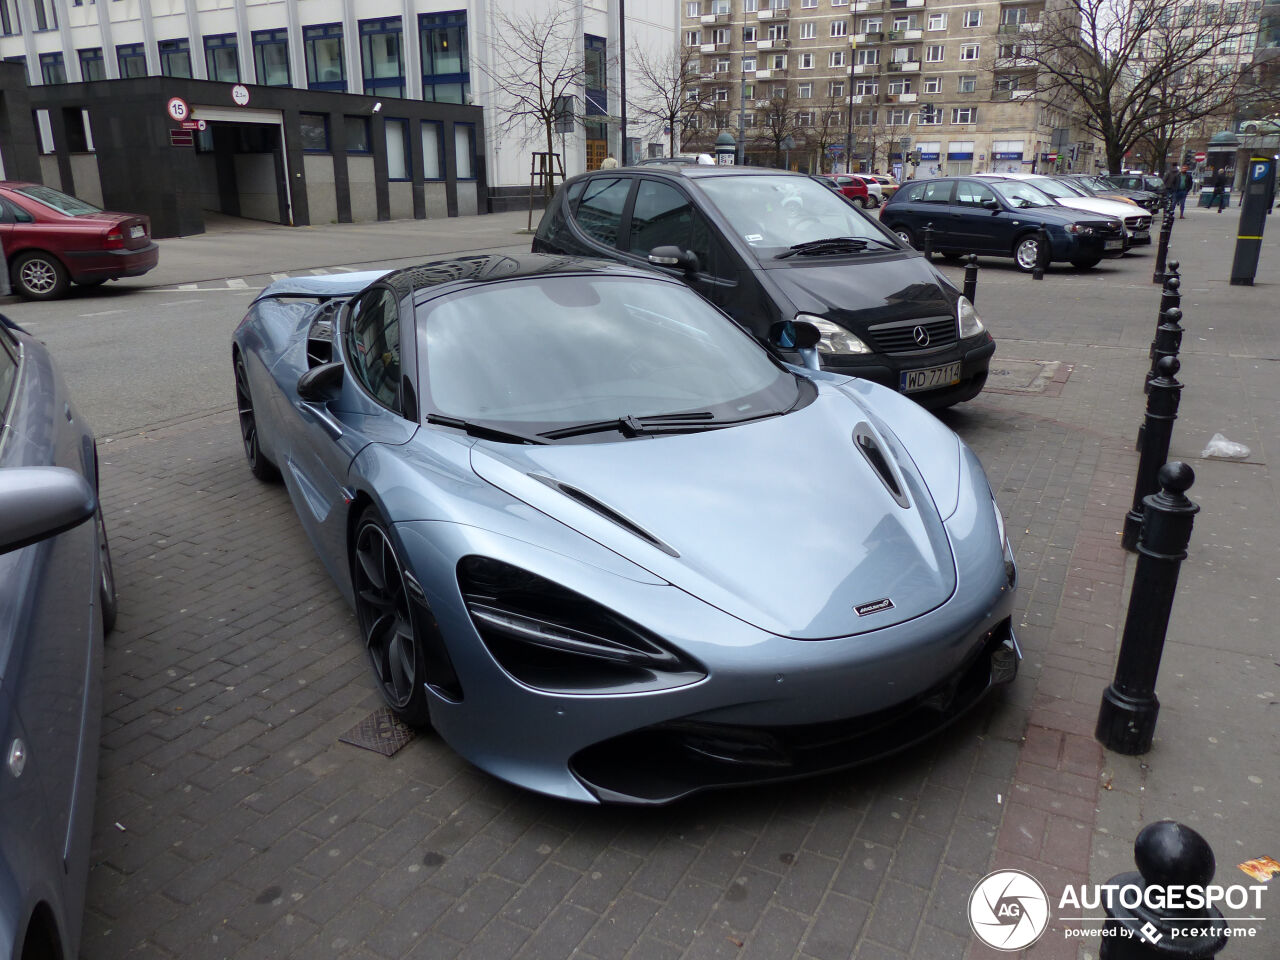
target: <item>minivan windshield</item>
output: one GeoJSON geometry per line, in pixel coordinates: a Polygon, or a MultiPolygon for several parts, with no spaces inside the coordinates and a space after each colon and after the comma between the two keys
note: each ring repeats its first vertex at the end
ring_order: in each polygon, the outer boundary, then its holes
{"type": "Polygon", "coordinates": [[[752,249],[760,260],[767,260],[797,245],[834,238],[866,239],[868,251],[895,249],[899,246],[893,236],[830,189],[804,176],[782,174],[705,177],[698,181],[698,186],[729,222],[732,228],[752,249]]]}
{"type": "Polygon", "coordinates": [[[1052,199],[1045,193],[1036,187],[1022,181],[1000,181],[989,184],[1012,208],[1044,207],[1056,205],[1052,199]]]}

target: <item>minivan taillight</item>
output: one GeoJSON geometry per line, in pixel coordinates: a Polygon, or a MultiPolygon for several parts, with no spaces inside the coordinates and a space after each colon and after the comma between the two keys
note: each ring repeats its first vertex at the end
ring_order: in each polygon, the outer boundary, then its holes
{"type": "Polygon", "coordinates": [[[122,230],[117,230],[106,233],[105,241],[105,249],[122,249],[124,246],[124,234],[122,230]]]}

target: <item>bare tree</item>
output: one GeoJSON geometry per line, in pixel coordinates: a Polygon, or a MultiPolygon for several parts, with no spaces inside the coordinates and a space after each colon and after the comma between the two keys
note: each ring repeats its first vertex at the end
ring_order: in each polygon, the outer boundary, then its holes
{"type": "Polygon", "coordinates": [[[710,104],[711,91],[704,88],[697,58],[685,56],[680,49],[674,47],[654,53],[637,47],[631,51],[629,67],[636,79],[637,94],[632,103],[633,115],[650,120],[662,126],[668,134],[668,156],[674,156],[687,131],[698,122],[693,120],[710,104]]]}
{"type": "Polygon", "coordinates": [[[784,143],[790,138],[794,141],[796,137],[802,136],[804,131],[797,120],[797,114],[789,86],[778,86],[767,100],[761,99],[756,102],[756,125],[760,132],[760,139],[773,150],[775,167],[782,166],[784,143]]]}
{"type": "MultiPolygon", "coordinates": [[[[555,154],[555,133],[586,112],[577,108],[579,92],[587,85],[587,66],[570,7],[551,7],[541,15],[523,10],[515,13],[500,13],[495,17],[496,35],[488,38],[493,50],[492,67],[482,67],[497,91],[495,107],[499,122],[505,126],[512,125],[524,131],[526,142],[544,139],[547,154],[555,154]]],[[[548,199],[554,191],[554,168],[544,183],[548,199]]]]}
{"type": "Polygon", "coordinates": [[[1243,4],[1201,4],[1178,6],[1166,0],[1061,0],[1047,6],[1036,27],[1001,34],[1001,48],[992,66],[999,77],[1002,69],[1035,67],[1037,97],[1042,104],[1078,117],[1086,130],[1103,142],[1109,169],[1120,170],[1124,154],[1139,140],[1160,129],[1217,113],[1234,100],[1239,71],[1223,68],[1249,29],[1243,4]]]}
{"type": "MultiPolygon", "coordinates": [[[[838,144],[843,145],[847,134],[847,115],[841,111],[849,109],[848,97],[830,97],[817,103],[812,111],[808,111],[811,121],[801,125],[804,133],[805,144],[816,156],[816,164],[813,172],[822,172],[824,163],[829,163],[828,152],[829,148],[838,144]]],[[[797,120],[804,116],[798,112],[797,120]]]]}

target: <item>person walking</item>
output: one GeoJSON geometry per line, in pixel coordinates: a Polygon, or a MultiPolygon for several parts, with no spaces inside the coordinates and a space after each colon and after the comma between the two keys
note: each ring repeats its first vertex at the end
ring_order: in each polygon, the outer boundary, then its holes
{"type": "Polygon", "coordinates": [[[1193,186],[1193,179],[1189,165],[1184,164],[1178,174],[1174,192],[1174,203],[1179,211],[1179,218],[1185,219],[1185,206],[1187,197],[1193,186]]]}
{"type": "Polygon", "coordinates": [[[1171,196],[1176,193],[1179,181],[1180,173],[1178,166],[1172,163],[1162,179],[1163,184],[1168,194],[1171,196]]]}
{"type": "Polygon", "coordinates": [[[1224,168],[1218,168],[1215,173],[1212,183],[1212,191],[1209,203],[1210,208],[1214,206],[1216,200],[1219,207],[1217,213],[1221,213],[1228,200],[1226,191],[1228,182],[1224,168]]]}
{"type": "Polygon", "coordinates": [[[614,158],[612,154],[608,154],[602,161],[600,165],[600,169],[614,169],[618,167],[618,161],[614,158]]]}

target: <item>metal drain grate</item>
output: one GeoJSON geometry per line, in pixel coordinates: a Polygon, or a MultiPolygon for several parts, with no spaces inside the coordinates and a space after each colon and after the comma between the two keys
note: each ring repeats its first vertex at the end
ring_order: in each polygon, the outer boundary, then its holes
{"type": "Polygon", "coordinates": [[[338,738],[340,742],[345,742],[390,757],[411,741],[415,735],[414,731],[397,718],[387,707],[376,710],[338,738]]]}

